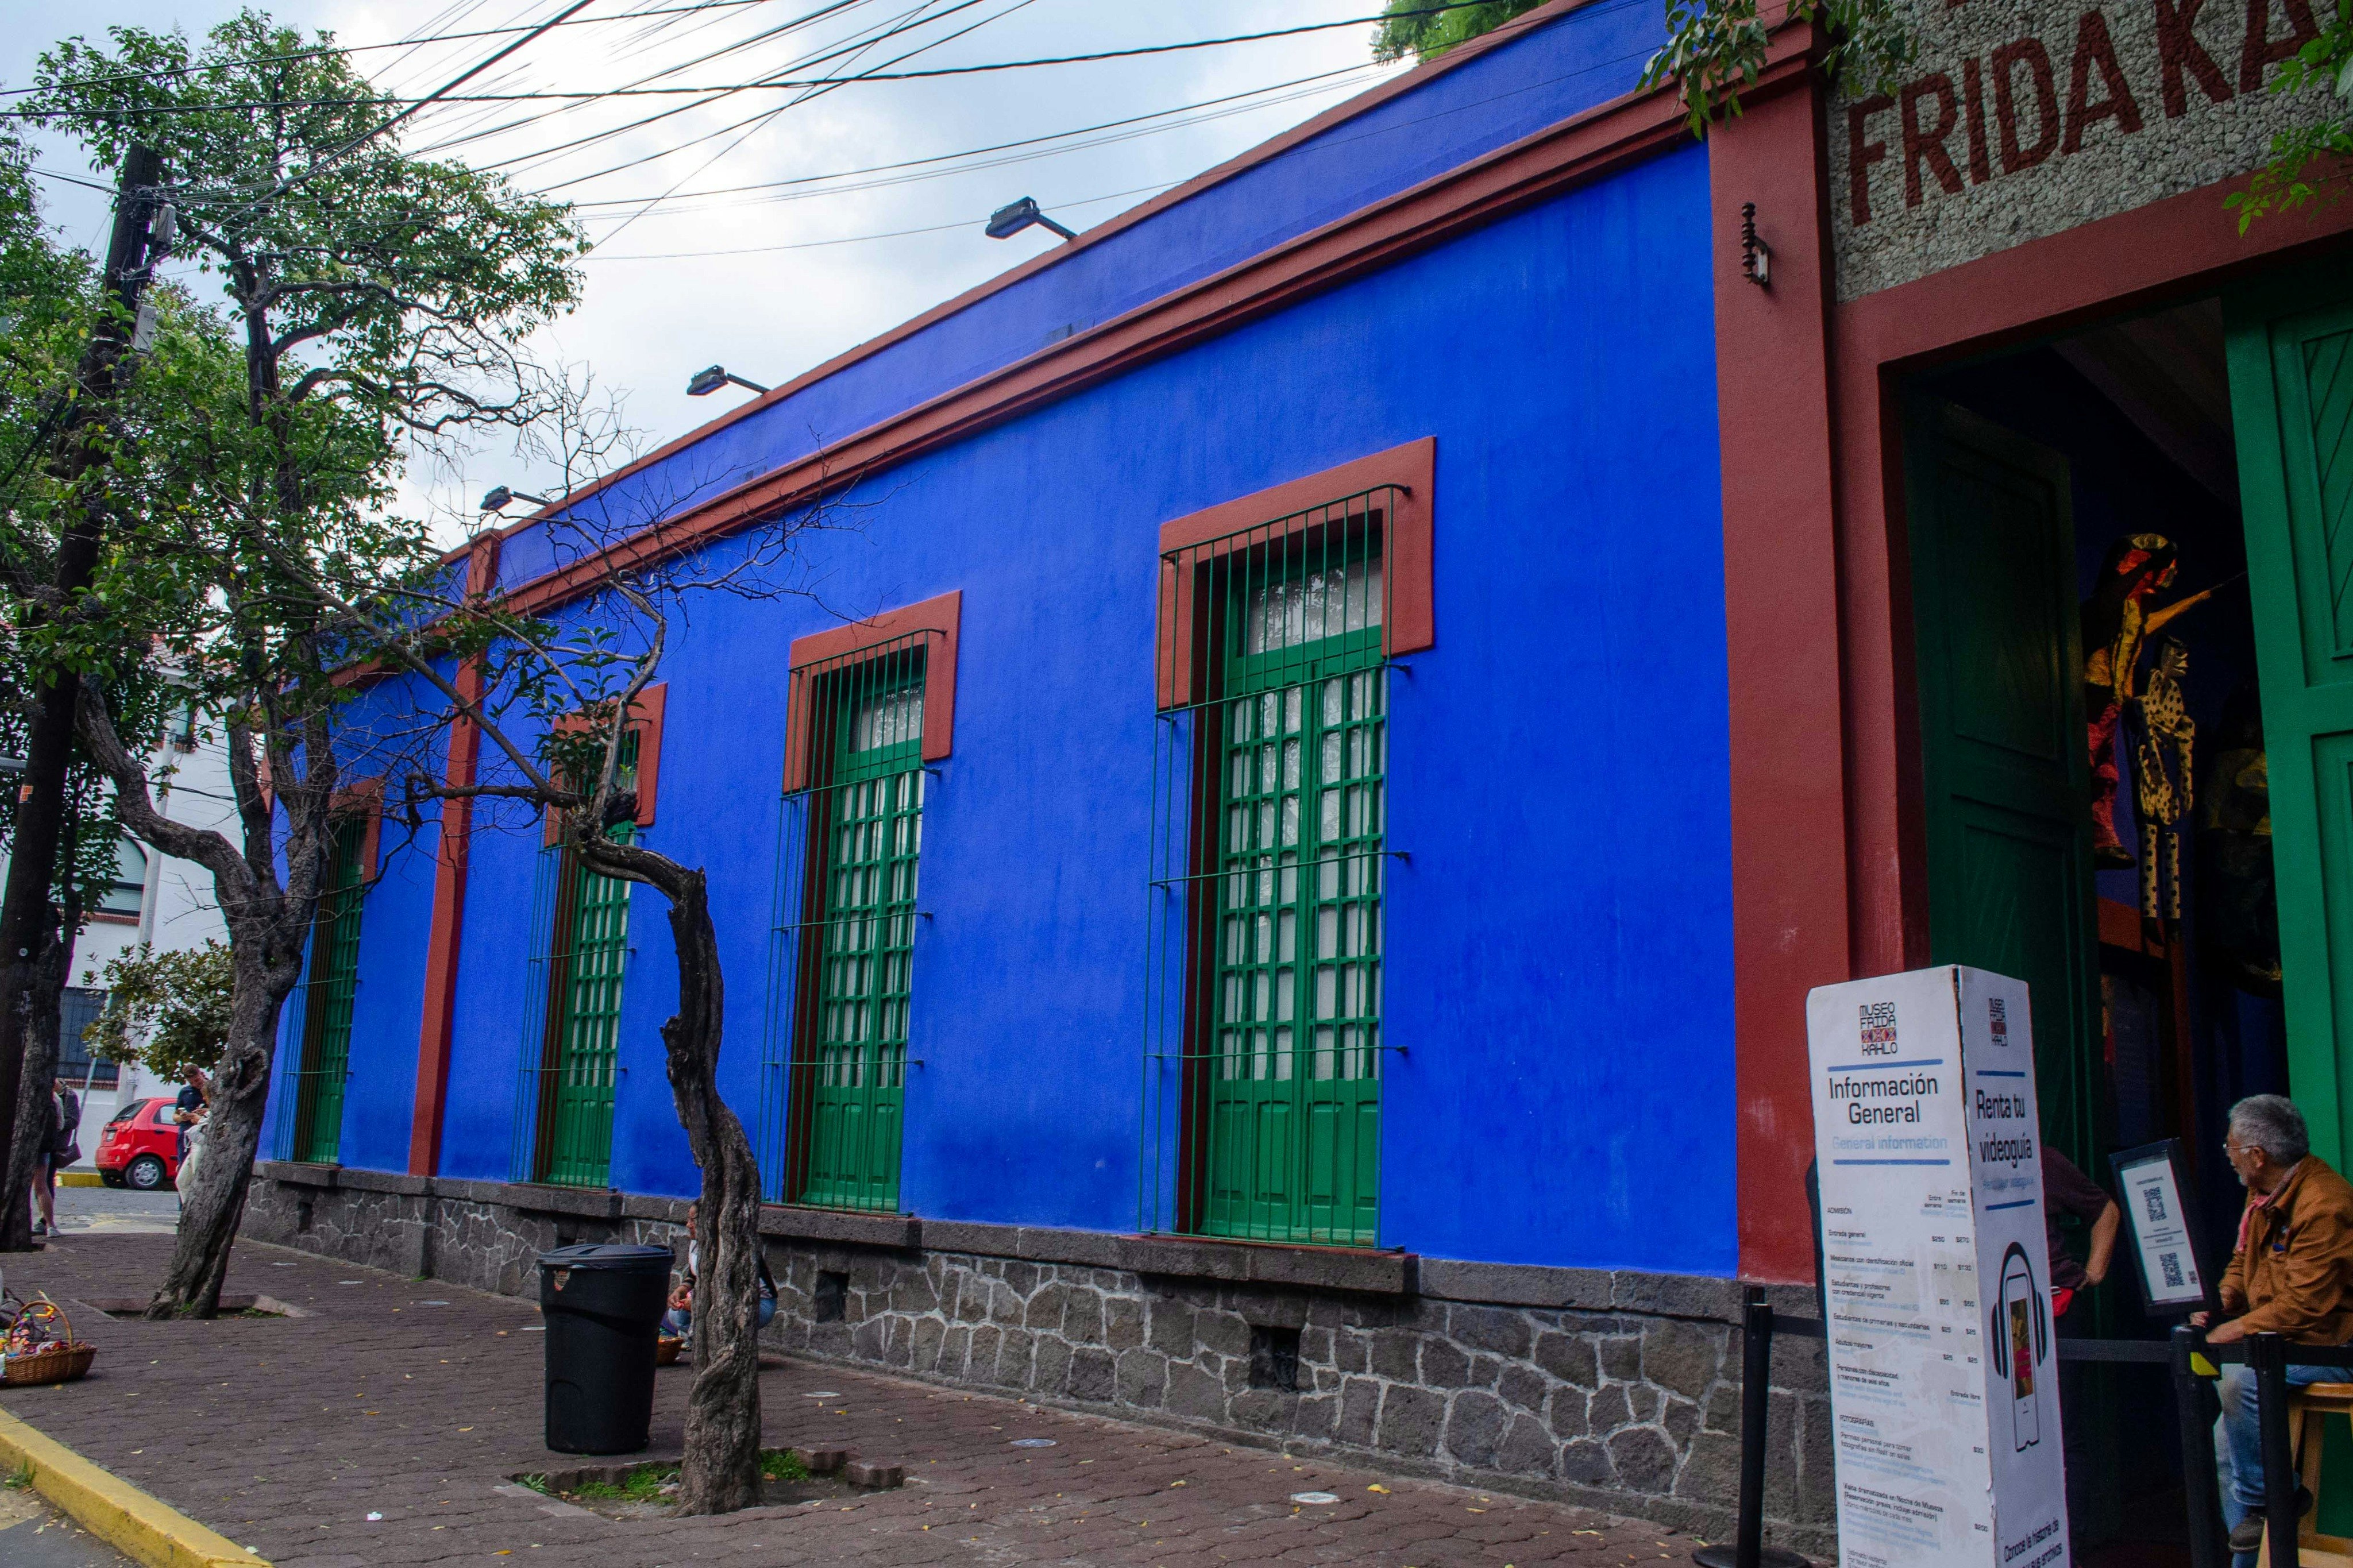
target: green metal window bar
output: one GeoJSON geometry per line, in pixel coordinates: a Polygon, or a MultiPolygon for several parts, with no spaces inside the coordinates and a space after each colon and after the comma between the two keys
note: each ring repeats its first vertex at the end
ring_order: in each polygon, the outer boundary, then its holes
{"type": "Polygon", "coordinates": [[[1145,1049],[1139,1205],[1142,1229],[1329,1246],[1376,1244],[1380,1147],[1382,910],[1386,846],[1387,587],[1381,546],[1401,492],[1383,487],[1164,554],[1161,694],[1154,758],[1145,1049]]]}
{"type": "Polygon", "coordinates": [[[922,761],[924,677],[941,633],[927,630],[895,637],[794,671],[787,711],[787,745],[802,767],[780,800],[761,1115],[761,1161],[774,1201],[869,1212],[898,1212],[923,807],[928,776],[922,761]]]}
{"type": "Polygon", "coordinates": [[[335,822],[301,980],[281,1010],[280,1053],[291,1065],[282,1072],[273,1142],[278,1158],[330,1164],[337,1161],[349,1069],[349,1046],[357,993],[359,937],[365,887],[362,857],[367,825],[364,818],[352,815],[335,822]]]}
{"type": "MultiPolygon", "coordinates": [[[[628,931],[631,883],[589,870],[571,845],[543,847],[534,879],[533,948],[510,1167],[512,1180],[585,1187],[608,1186],[614,1111],[617,1093],[619,1025],[626,974],[633,953],[628,931]]],[[[619,789],[634,786],[639,734],[629,731],[621,745],[619,789]]],[[[609,830],[616,842],[629,842],[637,829],[626,821],[609,830]]]]}

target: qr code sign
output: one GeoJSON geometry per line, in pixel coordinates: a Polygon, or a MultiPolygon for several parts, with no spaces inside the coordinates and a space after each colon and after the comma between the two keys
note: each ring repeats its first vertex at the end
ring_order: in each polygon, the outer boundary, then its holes
{"type": "Polygon", "coordinates": [[[2176,1252],[2167,1252],[2159,1255],[2158,1261],[2165,1287],[2170,1289],[2182,1289],[2185,1283],[2179,1255],[2176,1252]]]}
{"type": "Polygon", "coordinates": [[[2154,1223],[2162,1223],[2168,1217],[2163,1189],[2160,1185],[2151,1185],[2142,1189],[2147,1221],[2154,1223]]]}

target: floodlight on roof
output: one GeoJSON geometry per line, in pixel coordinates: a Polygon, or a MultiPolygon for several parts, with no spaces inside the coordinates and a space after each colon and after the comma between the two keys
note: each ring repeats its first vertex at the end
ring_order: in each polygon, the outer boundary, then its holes
{"type": "Polygon", "coordinates": [[[1026,196],[994,212],[987,222],[986,232],[992,238],[1004,239],[1034,225],[1042,226],[1058,235],[1065,241],[1075,239],[1075,232],[1044,214],[1033,197],[1026,196]]]}
{"type": "Polygon", "coordinates": [[[481,498],[480,508],[485,512],[501,512],[512,502],[518,500],[530,502],[543,508],[554,505],[553,501],[529,493],[517,491],[505,485],[501,485],[490,490],[481,498]]]}
{"type": "Polygon", "coordinates": [[[691,397],[706,395],[731,383],[760,394],[765,394],[770,388],[730,373],[721,365],[713,364],[697,373],[691,378],[686,390],[691,397]]]}

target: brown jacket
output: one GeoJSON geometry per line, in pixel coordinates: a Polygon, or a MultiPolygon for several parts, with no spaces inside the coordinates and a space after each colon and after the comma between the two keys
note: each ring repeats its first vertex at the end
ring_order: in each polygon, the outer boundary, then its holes
{"type": "Polygon", "coordinates": [[[2316,1155],[2301,1160],[2269,1203],[2258,1205],[2251,1199],[2242,1227],[2242,1245],[2232,1256],[2220,1286],[2225,1313],[2239,1315],[2248,1331],[2275,1331],[2298,1343],[2332,1346],[2353,1342],[2353,1186],[2316,1155]]]}

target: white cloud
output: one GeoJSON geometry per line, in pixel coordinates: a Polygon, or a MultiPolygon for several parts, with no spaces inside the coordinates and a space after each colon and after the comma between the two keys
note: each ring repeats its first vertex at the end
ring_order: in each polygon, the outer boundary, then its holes
{"type": "MultiPolygon", "coordinates": [[[[1309,97],[1147,135],[990,169],[784,201],[761,192],[665,206],[635,220],[607,248],[614,256],[746,250],[957,224],[946,232],[755,254],[590,261],[583,306],[548,332],[546,353],[593,365],[601,382],[628,393],[631,418],[665,440],[747,395],[730,389],[699,401],[683,395],[688,374],[714,361],[762,383],[781,382],[1057,243],[1041,229],[994,242],[978,226],[988,211],[1025,194],[1082,229],[1147,198],[1082,201],[1189,177],[1378,79],[1361,70],[1309,97]]],[[[698,174],[693,170],[731,138],[563,189],[567,196],[596,200],[657,194],[683,180],[691,192],[855,169],[1070,130],[1366,63],[1370,27],[1350,26],[1282,39],[1123,60],[841,88],[782,114],[698,174]]],[[[863,67],[984,16],[997,20],[905,62],[907,68],[1078,53],[1274,28],[1371,14],[1375,0],[992,0],[944,16],[961,0],[930,0],[928,26],[856,58],[863,67]]],[[[821,0],[770,0],[668,19],[649,42],[647,22],[557,28],[468,85],[477,91],[573,91],[617,87],[817,8],[821,0]]],[[[538,21],[556,13],[556,0],[457,0],[438,13],[384,0],[301,0],[274,8],[281,21],[333,31],[347,45],[538,21]]],[[[422,114],[413,145],[509,120],[536,122],[453,153],[477,164],[530,153],[681,101],[641,97],[556,112],[559,104],[452,105],[422,114]]],[[[534,186],[592,173],[689,141],[784,96],[746,93],[527,167],[520,177],[534,186]]],[[[658,85],[747,81],[920,6],[923,0],[866,0],[813,27],[680,71],[658,85]]],[[[505,40],[480,38],[357,56],[379,82],[410,93],[438,86],[505,40]]],[[[61,31],[54,5],[0,2],[0,81],[25,84],[38,49],[61,31]]],[[[229,1],[110,0],[86,24],[90,34],[117,22],[198,32],[235,12],[229,1]]],[[[478,453],[461,475],[413,475],[414,486],[460,506],[497,481],[529,489],[531,479],[503,449],[478,453]]],[[[52,183],[61,226],[84,244],[103,233],[103,197],[52,183]]],[[[586,16],[679,4],[681,0],[600,0],[586,16]]],[[[44,163],[65,173],[87,173],[69,147],[51,142],[44,163]]],[[[600,237],[625,207],[584,207],[600,237]]]]}

